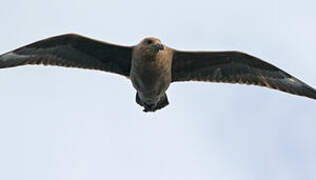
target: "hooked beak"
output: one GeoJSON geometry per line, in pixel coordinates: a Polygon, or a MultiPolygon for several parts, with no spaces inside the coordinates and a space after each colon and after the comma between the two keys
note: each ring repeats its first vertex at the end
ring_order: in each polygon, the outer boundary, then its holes
{"type": "Polygon", "coordinates": [[[164,50],[164,46],[162,44],[158,43],[156,44],[153,45],[153,46],[157,51],[164,50]]]}

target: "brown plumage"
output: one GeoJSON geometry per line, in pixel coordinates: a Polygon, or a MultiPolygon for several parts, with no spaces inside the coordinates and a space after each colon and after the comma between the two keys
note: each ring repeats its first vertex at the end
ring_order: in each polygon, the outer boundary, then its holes
{"type": "Polygon", "coordinates": [[[280,69],[270,64],[250,55],[240,52],[235,51],[211,52],[188,52],[175,50],[164,45],[157,38],[147,38],[143,40],[138,44],[134,46],[120,46],[99,41],[73,34],[67,34],[42,40],[17,49],[0,56],[0,68],[6,68],[29,64],[34,64],[55,65],[69,67],[74,67],[99,70],[116,73],[130,78],[134,87],[137,91],[136,98],[136,102],[143,107],[145,112],[158,110],[169,104],[167,97],[165,93],[171,82],[182,81],[189,81],[194,80],[199,81],[222,82],[258,85],[280,90],[289,93],[316,99],[316,90],[280,69]]]}

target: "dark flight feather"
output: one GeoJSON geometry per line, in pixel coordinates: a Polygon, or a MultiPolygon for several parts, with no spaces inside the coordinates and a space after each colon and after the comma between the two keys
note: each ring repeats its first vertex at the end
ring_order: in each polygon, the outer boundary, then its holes
{"type": "Polygon", "coordinates": [[[294,77],[280,69],[270,64],[250,55],[243,53],[234,51],[220,52],[193,52],[175,51],[173,56],[172,69],[172,82],[181,81],[189,81],[193,80],[198,81],[224,82],[231,83],[250,84],[264,86],[275,89],[294,94],[308,97],[316,99],[316,90],[294,77]]]}
{"type": "Polygon", "coordinates": [[[130,75],[132,51],[132,47],[127,47],[110,44],[104,42],[98,41],[78,35],[72,34],[67,34],[42,40],[17,49],[0,56],[0,68],[12,67],[29,64],[34,64],[55,65],[67,67],[76,67],[80,68],[101,70],[120,74],[126,76],[130,75]]]}

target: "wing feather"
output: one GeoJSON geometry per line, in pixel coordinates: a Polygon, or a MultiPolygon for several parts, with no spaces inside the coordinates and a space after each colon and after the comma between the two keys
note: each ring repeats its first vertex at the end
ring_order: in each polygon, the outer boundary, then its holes
{"type": "Polygon", "coordinates": [[[235,51],[211,52],[194,52],[174,51],[172,66],[172,82],[181,81],[192,81],[190,80],[200,81],[221,82],[232,83],[249,84],[263,86],[270,88],[275,89],[293,94],[304,96],[311,98],[316,99],[316,90],[301,81],[275,66],[253,56],[240,52],[235,51]]]}
{"type": "Polygon", "coordinates": [[[74,34],[65,34],[35,42],[7,53],[0,56],[0,68],[14,67],[29,64],[58,65],[56,66],[73,67],[100,70],[120,74],[125,76],[129,76],[131,65],[131,61],[132,47],[119,46],[95,40],[74,34]]]}

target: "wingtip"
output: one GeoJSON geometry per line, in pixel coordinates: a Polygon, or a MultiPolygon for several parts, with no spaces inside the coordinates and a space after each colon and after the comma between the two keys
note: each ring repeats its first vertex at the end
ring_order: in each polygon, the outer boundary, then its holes
{"type": "Polygon", "coordinates": [[[316,90],[314,88],[310,87],[309,86],[305,96],[312,99],[316,100],[316,90]]]}

